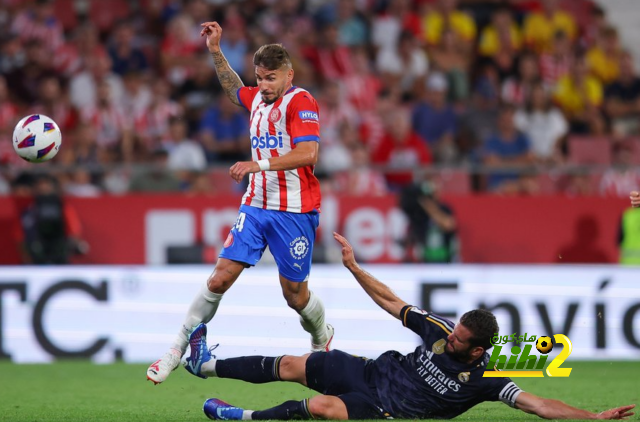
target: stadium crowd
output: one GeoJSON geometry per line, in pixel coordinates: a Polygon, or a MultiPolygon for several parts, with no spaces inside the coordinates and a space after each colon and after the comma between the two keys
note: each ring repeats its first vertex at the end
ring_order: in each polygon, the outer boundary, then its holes
{"type": "Polygon", "coordinates": [[[237,190],[227,173],[230,164],[249,157],[247,115],[224,96],[200,32],[200,22],[216,19],[223,27],[222,51],[246,85],[255,85],[252,52],[267,42],[280,42],[290,51],[295,71],[294,83],[310,91],[319,100],[321,121],[321,157],[317,168],[325,192],[381,195],[397,191],[413,181],[417,170],[461,169],[465,190],[528,195],[547,191],[579,195],[600,194],[625,197],[640,185],[640,174],[632,166],[639,163],[640,84],[631,54],[623,47],[617,29],[608,22],[605,11],[589,0],[254,0],[140,0],[134,1],[4,0],[0,8],[0,195],[8,195],[21,173],[36,168],[54,174],[66,195],[89,196],[135,192],[184,192],[193,195],[237,190]],[[15,123],[29,112],[51,116],[63,131],[63,146],[54,161],[36,166],[22,161],[12,150],[11,135],[15,123]],[[602,165],[588,172],[579,163],[602,165]]]}

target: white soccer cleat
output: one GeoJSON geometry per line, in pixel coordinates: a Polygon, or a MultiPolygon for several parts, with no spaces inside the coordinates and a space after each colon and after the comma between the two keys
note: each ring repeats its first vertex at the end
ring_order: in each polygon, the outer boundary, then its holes
{"type": "Polygon", "coordinates": [[[147,379],[151,381],[156,385],[165,381],[172,371],[176,369],[180,365],[181,357],[177,354],[170,351],[163,355],[163,357],[151,364],[147,370],[147,379]]]}
{"type": "Polygon", "coordinates": [[[327,325],[326,327],[328,340],[323,344],[317,344],[311,343],[311,352],[327,352],[331,350],[330,346],[334,336],[334,329],[332,325],[328,324],[327,325]]]}

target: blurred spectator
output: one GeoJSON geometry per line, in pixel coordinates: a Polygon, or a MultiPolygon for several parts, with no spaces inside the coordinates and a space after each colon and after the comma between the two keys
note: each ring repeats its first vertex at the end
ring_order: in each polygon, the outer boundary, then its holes
{"type": "Polygon", "coordinates": [[[607,84],[611,83],[618,78],[620,57],[622,53],[617,30],[611,26],[603,29],[598,38],[597,44],[588,51],[586,55],[586,59],[589,70],[594,76],[598,77],[603,84],[607,84]]]}
{"type": "MultiPolygon", "coordinates": [[[[312,20],[305,9],[305,2],[302,0],[280,0],[272,3],[270,7],[265,8],[259,15],[250,18],[256,20],[259,27],[264,33],[274,39],[278,39],[280,35],[288,29],[293,30],[297,38],[305,37],[309,34],[315,32],[312,20]]],[[[251,16],[248,13],[244,16],[251,16]]],[[[261,42],[257,45],[265,44],[261,42]]]]}
{"type": "Polygon", "coordinates": [[[21,230],[17,230],[17,239],[21,247],[24,262],[31,264],[67,264],[72,254],[86,253],[88,246],[81,238],[81,225],[76,211],[61,196],[56,181],[51,176],[44,175],[37,177],[32,188],[26,185],[22,188],[16,188],[25,190],[24,196],[17,192],[18,198],[25,198],[28,205],[19,207],[19,217],[21,230]],[[30,192],[31,188],[33,193],[33,199],[29,201],[30,192]]]}
{"type": "Polygon", "coordinates": [[[619,142],[613,145],[612,167],[608,168],[604,173],[600,185],[600,193],[605,196],[626,198],[630,192],[636,189],[640,186],[640,172],[634,164],[633,159],[633,148],[629,143],[619,142]]]}
{"type": "Polygon", "coordinates": [[[570,132],[583,134],[587,133],[600,134],[604,131],[604,124],[600,110],[603,99],[603,89],[602,85],[597,78],[589,74],[584,58],[580,56],[576,56],[571,63],[570,73],[566,75],[559,80],[554,93],[554,99],[566,116],[570,124],[570,132]]]}
{"type": "MultiPolygon", "coordinates": [[[[222,92],[221,86],[216,77],[214,69],[211,66],[212,59],[208,54],[199,56],[197,65],[193,72],[177,90],[176,95],[177,100],[185,111],[185,117],[189,123],[190,132],[198,131],[204,110],[212,104],[217,96],[222,92]]],[[[296,71],[296,77],[298,76],[296,71]]]]}
{"type": "Polygon", "coordinates": [[[61,149],[60,153],[65,154],[69,151],[73,154],[72,161],[73,164],[89,165],[97,165],[101,160],[100,152],[97,145],[95,130],[93,125],[87,122],[80,122],[75,131],[73,138],[73,147],[61,149]]]}
{"type": "Polygon", "coordinates": [[[40,41],[46,49],[49,54],[55,52],[63,43],[63,27],[54,15],[54,6],[52,0],[36,0],[19,13],[13,20],[11,26],[11,32],[17,34],[23,42],[34,40],[40,41]]]}
{"type": "Polygon", "coordinates": [[[554,34],[558,31],[564,32],[572,43],[576,40],[578,29],[577,25],[573,17],[569,14],[561,10],[558,5],[558,0],[542,0],[543,11],[537,12],[532,12],[525,18],[524,25],[524,34],[525,42],[530,48],[539,53],[551,50],[554,34]]]}
{"type": "Polygon", "coordinates": [[[517,25],[514,21],[510,9],[505,6],[500,6],[492,13],[491,23],[482,30],[479,41],[478,53],[481,55],[495,58],[506,51],[514,54],[520,51],[522,47],[522,35],[517,25]]]}
{"type": "Polygon", "coordinates": [[[191,175],[191,179],[188,187],[185,193],[188,196],[212,196],[216,194],[216,192],[212,184],[210,175],[206,172],[196,172],[191,175]]]}
{"type": "Polygon", "coordinates": [[[351,59],[349,48],[339,43],[337,27],[332,24],[326,24],[321,31],[317,45],[307,50],[306,57],[311,63],[320,77],[320,81],[335,81],[353,74],[353,66],[351,59]]]}
{"type": "Polygon", "coordinates": [[[402,32],[407,30],[417,36],[422,35],[422,26],[418,17],[411,9],[411,0],[390,0],[383,4],[386,6],[382,12],[375,16],[372,23],[371,36],[371,41],[376,51],[395,48],[402,32]]]}
{"type": "Polygon", "coordinates": [[[546,51],[539,55],[539,64],[541,76],[545,84],[548,89],[555,89],[556,85],[559,80],[570,72],[571,65],[573,58],[571,41],[565,32],[559,31],[554,36],[553,43],[550,50],[546,51]]]}
{"type": "Polygon", "coordinates": [[[64,193],[67,195],[81,197],[95,197],[100,196],[101,192],[100,188],[92,183],[92,175],[85,169],[80,168],[70,173],[70,178],[64,186],[64,193]]]}
{"type": "Polygon", "coordinates": [[[367,42],[368,30],[366,20],[357,9],[356,0],[337,0],[336,21],[339,34],[339,42],[343,45],[351,47],[362,46],[367,42]]]}
{"type": "Polygon", "coordinates": [[[500,110],[498,121],[498,129],[496,133],[488,138],[482,148],[482,157],[485,165],[501,170],[498,172],[489,174],[487,178],[487,189],[491,191],[511,194],[520,192],[520,175],[517,168],[534,162],[530,141],[527,136],[517,131],[514,122],[514,107],[509,105],[503,105],[500,110]]]}
{"type": "Polygon", "coordinates": [[[111,71],[111,61],[108,55],[101,53],[96,53],[91,56],[85,58],[86,68],[87,69],[72,77],[70,84],[70,95],[71,103],[79,110],[95,107],[98,101],[97,97],[98,85],[104,81],[108,86],[110,93],[110,97],[113,102],[119,105],[123,104],[125,93],[124,85],[120,76],[111,71]]]}
{"type": "Polygon", "coordinates": [[[410,31],[403,31],[400,36],[397,46],[392,49],[383,49],[378,51],[376,62],[376,67],[381,76],[381,79],[387,87],[399,85],[399,87],[405,97],[412,97],[423,81],[428,71],[429,64],[426,54],[419,46],[416,38],[410,31]]]}
{"type": "Polygon", "coordinates": [[[440,200],[440,185],[432,176],[420,182],[407,185],[400,193],[399,205],[409,220],[406,236],[404,240],[408,261],[413,262],[444,263],[450,263],[458,260],[458,242],[456,234],[457,224],[455,216],[452,209],[440,200]]]}
{"type": "Polygon", "coordinates": [[[139,47],[136,38],[135,30],[131,22],[127,21],[121,21],[115,27],[113,31],[112,40],[109,46],[108,51],[112,61],[112,71],[118,75],[123,76],[131,72],[139,73],[144,72],[149,68],[147,58],[143,52],[139,47]]]}
{"type": "Polygon", "coordinates": [[[497,130],[498,105],[499,101],[497,75],[495,69],[490,65],[485,65],[482,75],[476,83],[470,102],[459,116],[458,135],[457,143],[459,150],[463,157],[470,161],[474,161],[477,159],[474,155],[481,144],[497,130]]]}
{"type": "Polygon", "coordinates": [[[188,138],[187,133],[187,125],[185,120],[179,117],[173,117],[169,119],[169,136],[164,142],[164,146],[169,152],[168,169],[174,171],[187,171],[192,172],[205,170],[207,162],[202,146],[197,142],[188,138]]]}
{"type": "Polygon", "coordinates": [[[413,170],[422,165],[430,164],[432,160],[431,152],[425,140],[421,139],[419,135],[412,130],[410,113],[403,109],[396,109],[386,116],[385,127],[385,134],[377,148],[372,155],[372,162],[386,167],[385,177],[390,189],[396,191],[400,189],[413,181],[413,170]]]}
{"type": "Polygon", "coordinates": [[[124,93],[122,104],[123,108],[128,116],[138,116],[146,111],[150,107],[152,100],[152,92],[147,82],[143,79],[143,75],[137,71],[130,71],[125,74],[123,79],[124,93]]]}
{"type": "Polygon", "coordinates": [[[53,58],[53,63],[56,71],[65,77],[71,77],[83,71],[87,70],[89,66],[88,59],[98,54],[107,54],[106,50],[100,42],[98,30],[92,23],[86,22],[77,27],[73,32],[70,40],[66,40],[64,44],[57,50],[53,58]]]}
{"type": "Polygon", "coordinates": [[[591,5],[590,18],[587,25],[582,28],[583,31],[581,39],[581,46],[586,49],[592,47],[596,42],[602,30],[609,26],[607,19],[605,10],[596,3],[591,5]]]}
{"type": "Polygon", "coordinates": [[[129,192],[140,193],[152,193],[175,192],[180,191],[180,182],[168,168],[168,152],[163,149],[155,149],[151,155],[151,160],[148,166],[144,169],[140,169],[132,176],[129,188],[129,192]]]}
{"type": "MultiPolygon", "coordinates": [[[[231,68],[235,70],[240,75],[244,74],[247,71],[244,58],[248,51],[248,43],[244,33],[244,25],[240,20],[233,21],[229,21],[228,18],[225,22],[224,31],[224,35],[220,42],[221,49],[225,52],[224,54],[231,68]]],[[[213,68],[213,61],[209,60],[209,66],[213,68]]]]}
{"type": "Polygon", "coordinates": [[[196,54],[202,51],[202,44],[198,44],[192,39],[191,34],[193,27],[190,23],[190,19],[183,15],[178,15],[169,22],[166,34],[161,45],[161,64],[164,75],[172,85],[178,86],[184,82],[188,76],[192,74],[194,69],[197,64],[196,54]]]}
{"type": "Polygon", "coordinates": [[[502,85],[501,93],[501,97],[504,102],[517,106],[522,105],[529,99],[534,86],[540,81],[540,74],[538,64],[538,58],[532,54],[522,54],[519,59],[517,75],[507,78],[502,85]]]}
{"type": "Polygon", "coordinates": [[[457,35],[451,30],[445,30],[442,36],[442,41],[438,46],[434,47],[430,50],[430,55],[432,62],[432,70],[444,73],[447,77],[449,88],[448,98],[454,102],[459,102],[468,98],[469,94],[469,70],[471,62],[471,58],[460,49],[456,40],[457,35]]]}
{"type": "Polygon", "coordinates": [[[177,103],[170,99],[170,88],[169,84],[165,79],[157,78],[151,83],[151,97],[148,108],[140,109],[134,117],[134,125],[136,135],[146,150],[150,151],[159,147],[164,137],[167,135],[169,127],[168,122],[171,117],[182,116],[183,112],[182,107],[177,103]]]}
{"type": "Polygon", "coordinates": [[[111,96],[111,90],[108,81],[104,80],[98,83],[96,92],[97,100],[95,106],[88,106],[81,110],[81,119],[96,128],[96,141],[99,147],[107,149],[117,153],[117,157],[121,160],[130,161],[133,159],[134,147],[134,142],[130,118],[125,112],[122,107],[114,103],[111,96]]]}
{"type": "Polygon", "coordinates": [[[618,78],[610,85],[606,87],[605,94],[605,109],[607,116],[610,120],[612,132],[614,136],[622,137],[636,135],[640,133],[640,124],[638,120],[640,116],[640,79],[636,74],[634,67],[633,58],[629,53],[625,52],[620,56],[620,72],[618,78]]]}
{"type": "Polygon", "coordinates": [[[458,37],[459,45],[464,51],[469,52],[476,38],[477,32],[476,24],[472,17],[462,11],[458,10],[458,0],[437,0],[432,7],[427,5],[422,21],[422,27],[424,30],[424,36],[428,46],[438,46],[442,41],[442,36],[446,29],[452,30],[458,37]]]}
{"type": "Polygon", "coordinates": [[[0,164],[9,160],[9,156],[15,155],[12,144],[12,133],[19,116],[18,115],[18,108],[10,99],[6,79],[0,74],[0,144],[6,148],[0,147],[0,164]]]}
{"type": "Polygon", "coordinates": [[[358,125],[359,117],[355,109],[348,103],[344,97],[344,92],[338,82],[332,81],[328,81],[323,86],[322,94],[318,99],[320,114],[322,121],[320,132],[321,142],[319,164],[320,169],[330,174],[347,169],[350,165],[350,155],[341,137],[341,133],[344,126],[349,126],[355,129],[358,125]]]}
{"type": "Polygon", "coordinates": [[[440,163],[451,163],[458,157],[455,142],[457,123],[457,118],[453,109],[447,102],[447,92],[448,84],[445,76],[440,73],[432,73],[427,80],[426,92],[422,99],[413,109],[412,124],[414,131],[423,139],[427,141],[436,161],[440,163]]]}
{"type": "Polygon", "coordinates": [[[5,34],[0,42],[1,42],[0,49],[0,73],[5,75],[10,73],[14,70],[22,67],[26,61],[26,54],[22,43],[17,35],[13,34],[5,34]]]}
{"type": "Polygon", "coordinates": [[[531,150],[537,161],[546,164],[559,164],[564,161],[562,149],[564,138],[568,131],[568,124],[562,113],[553,105],[549,96],[541,83],[534,85],[525,106],[518,109],[514,115],[516,128],[527,136],[531,142],[531,150]]]}
{"type": "Polygon", "coordinates": [[[250,142],[248,134],[247,119],[245,113],[235,105],[225,96],[220,96],[205,112],[200,123],[200,138],[205,150],[207,161],[211,163],[223,163],[230,164],[247,159],[250,149],[250,142]]]}
{"type": "Polygon", "coordinates": [[[39,91],[39,97],[37,101],[29,111],[32,114],[43,114],[53,119],[58,125],[64,135],[72,131],[78,123],[79,118],[77,110],[70,104],[66,90],[62,87],[61,82],[59,77],[51,75],[43,78],[40,82],[39,91]]]}
{"type": "Polygon", "coordinates": [[[25,44],[26,56],[26,61],[22,67],[15,68],[6,75],[8,86],[14,100],[19,104],[23,106],[28,106],[33,104],[39,96],[39,89],[41,80],[55,74],[51,66],[49,55],[39,40],[30,40],[25,44]]]}
{"type": "MultiPolygon", "coordinates": [[[[343,88],[348,101],[359,113],[375,111],[379,95],[383,88],[382,80],[374,72],[364,49],[352,49],[352,60],[354,67],[354,72],[343,80],[343,88]]],[[[298,73],[296,71],[296,78],[298,73]]]]}
{"type": "Polygon", "coordinates": [[[367,148],[362,144],[358,142],[349,145],[350,159],[351,166],[347,169],[337,173],[334,179],[333,189],[335,193],[343,194],[353,196],[382,196],[388,193],[385,179],[383,174],[370,166],[369,154],[367,148]]]}

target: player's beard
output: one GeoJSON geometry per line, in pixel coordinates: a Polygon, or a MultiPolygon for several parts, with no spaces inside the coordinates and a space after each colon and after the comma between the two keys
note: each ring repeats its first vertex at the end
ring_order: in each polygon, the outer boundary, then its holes
{"type": "Polygon", "coordinates": [[[469,354],[470,350],[470,348],[469,348],[465,350],[455,350],[455,348],[451,347],[451,352],[448,347],[450,343],[447,339],[447,343],[445,346],[445,353],[457,360],[463,362],[467,362],[470,358],[469,354]]]}

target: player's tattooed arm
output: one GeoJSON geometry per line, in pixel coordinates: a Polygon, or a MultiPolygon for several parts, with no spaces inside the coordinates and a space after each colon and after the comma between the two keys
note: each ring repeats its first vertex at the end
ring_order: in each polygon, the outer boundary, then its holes
{"type": "Polygon", "coordinates": [[[236,105],[241,106],[237,96],[237,90],[245,85],[237,74],[231,67],[221,51],[215,51],[210,53],[213,58],[218,78],[227,97],[236,105]]]}
{"type": "Polygon", "coordinates": [[[241,105],[237,97],[237,91],[240,87],[244,86],[240,78],[237,74],[230,66],[227,60],[224,56],[220,48],[220,42],[222,35],[222,28],[216,21],[206,22],[201,24],[202,29],[200,35],[206,38],[206,44],[210,53],[213,58],[218,77],[224,91],[231,102],[241,107],[241,105]]]}

